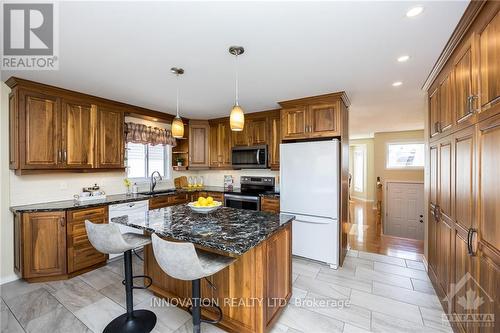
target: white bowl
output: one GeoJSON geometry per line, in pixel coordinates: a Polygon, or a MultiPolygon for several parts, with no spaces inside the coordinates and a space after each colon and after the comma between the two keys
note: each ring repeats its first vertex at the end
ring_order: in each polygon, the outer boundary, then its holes
{"type": "Polygon", "coordinates": [[[189,206],[191,210],[198,213],[208,213],[212,212],[216,210],[222,206],[222,202],[214,201],[215,205],[216,206],[209,206],[205,207],[201,206],[194,206],[194,205],[196,202],[197,201],[188,203],[188,208],[189,206]]]}

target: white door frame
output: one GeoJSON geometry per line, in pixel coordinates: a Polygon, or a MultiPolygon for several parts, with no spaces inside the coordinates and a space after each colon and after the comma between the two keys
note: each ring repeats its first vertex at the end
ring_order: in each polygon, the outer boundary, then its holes
{"type": "MultiPolygon", "coordinates": [[[[416,181],[394,180],[387,180],[385,181],[384,182],[384,214],[382,215],[383,223],[382,234],[385,235],[386,225],[387,219],[386,219],[388,211],[387,209],[388,199],[388,184],[391,183],[417,184],[421,184],[424,185],[424,198],[422,199],[425,199],[425,188],[424,181],[416,181]]],[[[427,222],[426,215],[426,214],[424,213],[424,241],[426,237],[425,231],[427,222]]],[[[425,213],[425,200],[423,201],[424,205],[424,211],[425,213]]],[[[395,236],[390,236],[393,237],[397,237],[395,236]]]]}

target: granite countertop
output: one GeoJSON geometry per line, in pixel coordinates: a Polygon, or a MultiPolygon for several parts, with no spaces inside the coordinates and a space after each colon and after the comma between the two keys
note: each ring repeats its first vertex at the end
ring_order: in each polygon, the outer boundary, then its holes
{"type": "Polygon", "coordinates": [[[10,210],[15,213],[24,212],[34,212],[55,211],[86,208],[115,204],[144,200],[148,200],[149,196],[139,194],[135,195],[118,194],[116,195],[107,195],[106,199],[86,202],[80,202],[73,200],[68,200],[51,202],[34,204],[10,207],[10,210]]]}
{"type": "Polygon", "coordinates": [[[243,254],[295,219],[292,215],[269,213],[223,207],[210,214],[201,214],[193,212],[186,204],[153,210],[142,214],[135,214],[112,218],[111,221],[155,233],[165,237],[193,243],[202,247],[219,251],[231,256],[238,256],[243,254]]]}

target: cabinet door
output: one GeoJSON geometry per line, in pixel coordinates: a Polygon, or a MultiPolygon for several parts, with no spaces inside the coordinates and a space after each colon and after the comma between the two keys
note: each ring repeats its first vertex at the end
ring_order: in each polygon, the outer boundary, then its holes
{"type": "Polygon", "coordinates": [[[454,193],[453,198],[454,213],[455,222],[461,226],[464,230],[468,230],[469,228],[476,227],[476,223],[474,215],[475,211],[475,187],[474,183],[475,163],[475,134],[474,127],[469,127],[454,134],[454,184],[453,189],[454,193]]]}
{"type": "Polygon", "coordinates": [[[98,224],[108,223],[107,208],[105,207],[96,207],[98,208],[83,209],[71,211],[68,211],[67,232],[67,257],[68,273],[72,273],[76,271],[88,268],[101,263],[105,263],[108,257],[107,255],[98,251],[93,247],[88,238],[85,226],[85,220],[89,220],[93,223],[100,223],[98,224]]]}
{"type": "Polygon", "coordinates": [[[453,123],[453,102],[452,79],[452,75],[450,72],[447,77],[441,83],[439,89],[439,95],[440,93],[439,102],[439,132],[445,132],[451,130],[453,123]]]}
{"type": "Polygon", "coordinates": [[[428,228],[429,264],[433,270],[436,275],[437,273],[437,218],[434,214],[437,203],[438,181],[438,152],[439,148],[438,143],[430,146],[429,172],[430,174],[429,199],[429,210],[428,219],[429,223],[428,228]]]}
{"type": "Polygon", "coordinates": [[[279,198],[278,198],[261,197],[261,211],[269,212],[274,213],[279,213],[280,211],[280,202],[279,198]]]}
{"type": "Polygon", "coordinates": [[[485,302],[478,307],[477,312],[482,315],[487,315],[493,322],[488,326],[478,328],[481,333],[497,333],[500,326],[500,263],[498,253],[494,254],[486,249],[479,251],[478,260],[479,258],[479,283],[480,287],[477,294],[485,302]]]}
{"type": "Polygon", "coordinates": [[[457,124],[464,124],[466,125],[474,123],[474,112],[478,107],[477,60],[477,44],[475,35],[472,35],[467,41],[463,48],[458,52],[457,59],[454,64],[454,98],[455,120],[457,124]]]}
{"type": "Polygon", "coordinates": [[[500,100],[500,16],[500,11],[493,18],[481,33],[479,38],[480,48],[480,71],[481,93],[481,110],[482,112],[497,104],[500,100]]]}
{"type": "Polygon", "coordinates": [[[242,131],[231,131],[231,136],[232,146],[236,147],[239,146],[246,146],[250,145],[250,136],[249,123],[247,120],[242,131]]]}
{"type": "Polygon", "coordinates": [[[307,138],[308,134],[306,130],[307,122],[307,116],[306,107],[296,107],[298,108],[281,109],[281,118],[282,138],[283,140],[290,139],[296,139],[307,138]]]}
{"type": "Polygon", "coordinates": [[[249,141],[250,139],[250,145],[263,145],[268,143],[267,138],[268,133],[267,132],[267,118],[263,117],[265,118],[261,118],[251,119],[250,122],[249,126],[250,134],[249,141]]]}
{"type": "Polygon", "coordinates": [[[66,237],[65,212],[41,212],[39,213],[31,213],[23,214],[23,223],[22,227],[23,237],[23,278],[31,278],[41,276],[49,276],[66,274],[66,237]]]}
{"type": "Polygon", "coordinates": [[[59,98],[55,97],[28,91],[22,91],[20,95],[21,113],[20,123],[22,128],[24,128],[24,146],[21,142],[20,158],[21,162],[21,169],[51,169],[58,168],[61,154],[60,135],[60,103],[59,98]],[[24,107],[24,112],[21,111],[24,107]]]}
{"type": "Polygon", "coordinates": [[[308,125],[307,129],[309,133],[309,137],[329,137],[340,136],[341,132],[340,107],[338,103],[333,104],[313,105],[308,106],[308,125]]]}
{"type": "Polygon", "coordinates": [[[280,155],[281,131],[281,120],[280,116],[276,116],[269,119],[269,165],[272,170],[279,170],[280,166],[280,158],[279,153],[280,155]]]}
{"type": "Polygon", "coordinates": [[[189,137],[189,168],[193,169],[208,168],[209,166],[209,134],[210,130],[208,122],[190,122],[189,137]]]}
{"type": "Polygon", "coordinates": [[[231,166],[231,131],[228,122],[210,123],[210,147],[209,151],[210,157],[210,168],[226,168],[231,166]]]}
{"type": "Polygon", "coordinates": [[[63,100],[62,103],[62,162],[65,168],[93,168],[95,136],[95,118],[96,114],[91,105],[87,103],[83,102],[63,100]]]}
{"type": "Polygon", "coordinates": [[[124,132],[123,128],[124,124],[124,113],[107,107],[99,107],[97,111],[97,164],[96,162],[98,168],[124,168],[124,132]]]}
{"type": "Polygon", "coordinates": [[[499,152],[500,142],[500,114],[479,123],[478,127],[479,131],[479,153],[478,151],[479,164],[478,168],[479,174],[478,180],[479,196],[479,201],[478,205],[479,209],[479,241],[486,247],[491,248],[495,253],[500,253],[500,229],[499,225],[500,217],[500,179],[499,175],[500,165],[500,156],[499,152]]]}
{"type": "Polygon", "coordinates": [[[439,89],[436,88],[430,95],[429,98],[429,108],[430,134],[431,138],[434,137],[439,134],[439,116],[440,118],[439,111],[439,89]]]}
{"type": "Polygon", "coordinates": [[[436,233],[437,251],[436,255],[437,263],[437,270],[436,274],[438,279],[438,282],[442,290],[446,293],[448,292],[450,283],[451,266],[452,232],[452,227],[441,219],[436,223],[436,233]]]}
{"type": "Polygon", "coordinates": [[[14,170],[19,168],[19,123],[18,100],[18,96],[17,89],[9,94],[9,168],[14,170]]]}

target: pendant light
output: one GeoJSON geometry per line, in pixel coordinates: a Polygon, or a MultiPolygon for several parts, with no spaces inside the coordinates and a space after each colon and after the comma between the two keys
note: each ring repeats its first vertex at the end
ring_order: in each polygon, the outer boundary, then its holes
{"type": "Polygon", "coordinates": [[[243,109],[239,106],[238,85],[238,64],[237,62],[238,56],[244,53],[244,48],[240,46],[231,46],[229,49],[229,53],[235,56],[236,61],[236,69],[235,92],[235,103],[231,111],[230,116],[230,127],[232,131],[243,131],[244,125],[244,113],[243,109]]]}
{"type": "Polygon", "coordinates": [[[184,134],[184,125],[182,120],[180,116],[179,115],[179,76],[183,74],[184,70],[181,68],[172,67],[171,72],[175,74],[177,78],[176,99],[176,116],[174,119],[173,118],[171,131],[174,138],[183,138],[184,134]]]}

